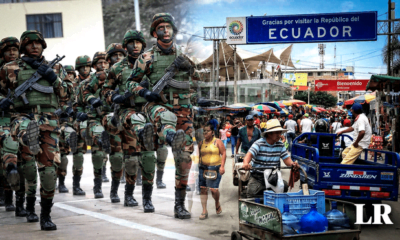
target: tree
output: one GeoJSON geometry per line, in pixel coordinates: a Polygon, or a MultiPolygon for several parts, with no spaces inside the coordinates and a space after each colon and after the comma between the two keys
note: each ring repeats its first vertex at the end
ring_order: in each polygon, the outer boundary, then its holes
{"type": "MultiPolygon", "coordinates": [[[[330,94],[326,92],[316,91],[318,92],[312,91],[310,91],[310,104],[315,105],[321,105],[325,107],[332,107],[336,106],[337,102],[338,99],[330,94]]],[[[302,100],[303,101],[308,102],[308,92],[306,91],[301,91],[303,92],[298,92],[294,95],[294,99],[302,100]]]]}

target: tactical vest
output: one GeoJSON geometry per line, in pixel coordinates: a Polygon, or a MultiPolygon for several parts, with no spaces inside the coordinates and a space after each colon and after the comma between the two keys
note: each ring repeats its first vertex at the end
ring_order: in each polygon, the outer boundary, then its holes
{"type": "MultiPolygon", "coordinates": [[[[119,94],[124,95],[125,92],[127,88],[126,89],[126,84],[129,77],[131,76],[132,72],[133,69],[129,68],[129,62],[128,58],[125,58],[122,63],[124,64],[120,67],[122,67],[122,71],[121,76],[122,76],[121,80],[121,84],[119,86],[119,94]]],[[[134,100],[135,104],[141,104],[147,102],[144,98],[137,96],[133,98],[135,99],[134,100]]],[[[129,106],[132,107],[134,106],[129,106]]]]}
{"type": "MultiPolygon", "coordinates": [[[[154,53],[153,58],[154,56],[152,68],[152,72],[149,77],[150,83],[150,91],[154,85],[165,75],[165,71],[174,61],[181,54],[181,50],[179,46],[176,46],[176,50],[174,54],[168,55],[161,55],[161,51],[155,45],[153,48],[154,53]]],[[[165,97],[171,101],[173,101],[173,93],[178,94],[186,94],[190,92],[189,89],[181,89],[175,88],[168,86],[164,91],[165,97]]],[[[178,81],[191,81],[191,78],[187,72],[180,71],[172,78],[178,81]]]]}
{"type": "MultiPolygon", "coordinates": [[[[37,108],[42,112],[54,112],[54,110],[59,108],[59,105],[57,97],[55,93],[43,93],[38,91],[34,89],[29,89],[26,93],[26,97],[29,102],[26,106],[21,98],[14,99],[14,108],[18,111],[21,109],[37,108]]],[[[24,64],[26,69],[22,69],[20,64],[20,69],[17,80],[18,85],[20,85],[31,77],[37,70],[31,68],[28,64],[24,64]]],[[[52,86],[46,79],[41,78],[36,82],[45,87],[52,86]]]]}

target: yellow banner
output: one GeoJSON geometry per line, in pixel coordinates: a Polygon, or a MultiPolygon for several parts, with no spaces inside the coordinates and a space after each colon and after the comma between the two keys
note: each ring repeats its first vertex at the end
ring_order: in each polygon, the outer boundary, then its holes
{"type": "Polygon", "coordinates": [[[307,80],[308,74],[306,73],[295,73],[295,76],[296,80],[294,85],[297,86],[307,86],[307,80]]]}

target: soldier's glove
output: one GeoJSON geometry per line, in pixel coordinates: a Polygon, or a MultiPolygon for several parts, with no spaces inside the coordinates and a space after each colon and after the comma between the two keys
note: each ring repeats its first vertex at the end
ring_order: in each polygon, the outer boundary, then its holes
{"type": "Polygon", "coordinates": [[[51,84],[52,84],[56,81],[57,77],[57,76],[52,68],[45,64],[43,64],[38,68],[37,72],[45,79],[51,84]]]}
{"type": "Polygon", "coordinates": [[[103,106],[103,104],[101,100],[97,98],[91,98],[89,101],[89,103],[94,107],[92,108],[97,108],[101,106],[103,106]]]}
{"type": "Polygon", "coordinates": [[[0,109],[3,110],[8,110],[12,104],[13,106],[14,104],[13,100],[12,100],[8,98],[5,98],[1,100],[0,103],[0,109]]]}
{"type": "Polygon", "coordinates": [[[146,99],[147,101],[152,102],[157,102],[161,100],[161,98],[159,94],[151,91],[147,89],[141,89],[139,92],[139,96],[140,96],[146,99]]]}
{"type": "Polygon", "coordinates": [[[182,56],[178,56],[174,61],[174,65],[178,67],[181,70],[189,70],[193,67],[192,66],[189,60],[182,56]]]}
{"type": "Polygon", "coordinates": [[[58,110],[54,111],[54,114],[58,116],[59,118],[61,115],[64,111],[61,109],[56,109],[58,110]]]}
{"type": "Polygon", "coordinates": [[[124,96],[117,93],[114,93],[111,98],[112,102],[118,104],[124,103],[124,102],[126,98],[124,96]]]}
{"type": "Polygon", "coordinates": [[[146,78],[145,80],[142,80],[139,84],[140,86],[144,88],[149,89],[149,82],[146,78]]]}
{"type": "Polygon", "coordinates": [[[82,122],[87,120],[88,119],[88,115],[86,113],[82,112],[78,112],[77,115],[77,121],[78,121],[82,122]]]}
{"type": "Polygon", "coordinates": [[[65,110],[65,112],[68,116],[69,117],[73,116],[74,111],[72,107],[67,107],[65,110]]]}

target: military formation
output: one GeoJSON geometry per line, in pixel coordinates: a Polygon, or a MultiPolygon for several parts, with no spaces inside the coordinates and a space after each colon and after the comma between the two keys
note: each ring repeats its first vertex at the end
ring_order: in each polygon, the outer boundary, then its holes
{"type": "Polygon", "coordinates": [[[163,181],[164,168],[168,153],[167,146],[171,146],[175,164],[175,199],[174,214],[176,218],[187,219],[191,216],[184,206],[188,177],[192,162],[190,156],[194,149],[192,137],[193,129],[193,109],[192,104],[196,93],[190,88],[194,80],[198,80],[198,75],[194,70],[194,65],[174,42],[178,30],[172,16],[166,12],[154,15],[150,29],[150,35],[157,39],[157,43],[145,51],[147,46],[143,33],[136,30],[128,30],[120,43],[111,43],[105,51],[96,52],[92,59],[88,55],[78,56],[74,66],[60,64],[61,56],[50,62],[43,55],[47,45],[41,33],[34,30],[25,31],[20,38],[6,37],[0,41],[0,108],[2,112],[0,119],[0,146],[1,150],[0,173],[0,207],[4,206],[6,211],[15,211],[16,217],[26,217],[28,222],[40,222],[41,230],[56,230],[57,226],[50,217],[55,192],[57,187],[60,194],[70,192],[65,183],[68,169],[72,169],[72,195],[82,196],[86,193],[79,187],[83,170],[84,155],[90,145],[93,170],[93,192],[95,198],[103,198],[102,183],[108,181],[106,174],[106,164],[109,160],[111,175],[110,199],[112,203],[120,202],[118,191],[121,180],[125,178],[124,207],[134,207],[140,205],[134,196],[135,186],[142,185],[142,203],[144,212],[154,212],[155,208],[152,202],[154,179],[158,188],[165,188],[163,181]],[[38,175],[40,180],[40,217],[35,212],[37,181],[38,175]],[[68,154],[72,154],[72,167],[68,165],[68,154]],[[15,205],[12,203],[15,191],[15,205]]]}

